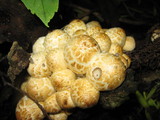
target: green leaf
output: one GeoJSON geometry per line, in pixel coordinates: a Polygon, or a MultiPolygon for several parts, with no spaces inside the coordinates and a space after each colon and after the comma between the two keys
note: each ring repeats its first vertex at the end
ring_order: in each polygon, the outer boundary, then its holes
{"type": "Polygon", "coordinates": [[[49,22],[53,17],[56,11],[57,12],[58,10],[59,0],[22,0],[22,1],[29,10],[31,10],[32,15],[33,14],[36,14],[47,27],[49,27],[48,24],[49,22]]]}
{"type": "Polygon", "coordinates": [[[149,107],[149,106],[146,100],[142,94],[138,91],[136,91],[136,95],[138,100],[141,105],[145,108],[149,107]]]}

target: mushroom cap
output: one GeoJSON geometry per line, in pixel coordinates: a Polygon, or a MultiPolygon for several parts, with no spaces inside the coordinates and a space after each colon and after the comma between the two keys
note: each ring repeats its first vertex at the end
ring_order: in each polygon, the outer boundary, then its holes
{"type": "Polygon", "coordinates": [[[86,24],[87,30],[86,30],[89,36],[90,35],[97,33],[104,33],[104,31],[99,23],[100,22],[94,21],[90,21],[92,22],[89,22],[86,24]]]}
{"type": "Polygon", "coordinates": [[[121,56],[119,56],[121,60],[124,64],[124,65],[126,68],[126,69],[130,66],[131,62],[131,61],[130,57],[126,54],[123,53],[121,56]]]}
{"type": "Polygon", "coordinates": [[[126,70],[124,65],[120,59],[120,58],[112,54],[106,53],[101,53],[94,55],[90,62],[88,66],[88,67],[87,71],[86,76],[91,84],[98,90],[100,91],[111,90],[115,89],[117,87],[124,81],[125,77],[125,70],[126,70]]]}
{"type": "Polygon", "coordinates": [[[122,28],[116,27],[115,28],[111,28],[107,30],[106,29],[105,35],[106,33],[109,37],[112,43],[117,43],[123,47],[125,43],[126,38],[126,34],[124,30],[122,28]]]}
{"type": "Polygon", "coordinates": [[[40,51],[45,51],[44,43],[45,37],[44,35],[43,37],[39,37],[35,42],[33,45],[32,49],[33,53],[42,52],[40,51]]]}
{"type": "Polygon", "coordinates": [[[58,93],[55,93],[53,94],[47,98],[44,102],[44,109],[45,109],[47,113],[57,113],[61,111],[61,109],[58,103],[57,104],[56,94],[58,93]]]}
{"type": "Polygon", "coordinates": [[[94,34],[93,33],[91,37],[93,37],[98,43],[102,52],[108,52],[110,48],[111,44],[111,41],[109,37],[104,33],[98,33],[100,32],[94,34]]]}
{"type": "Polygon", "coordinates": [[[113,54],[118,56],[123,54],[123,49],[120,45],[116,43],[112,43],[109,50],[109,53],[113,54]]]}
{"type": "Polygon", "coordinates": [[[55,30],[54,30],[46,35],[44,42],[44,45],[47,51],[54,50],[52,49],[58,48],[63,50],[66,45],[71,39],[69,35],[65,32],[63,30],[57,29],[55,30]]]}
{"type": "Polygon", "coordinates": [[[28,82],[26,86],[27,92],[29,96],[33,98],[33,99],[38,101],[41,102],[39,101],[44,101],[47,97],[51,96],[55,91],[52,85],[50,80],[48,79],[50,78],[44,77],[42,78],[28,77],[28,82]]]}
{"type": "Polygon", "coordinates": [[[18,103],[16,109],[16,116],[17,120],[41,120],[45,117],[44,116],[42,112],[35,102],[34,102],[26,96],[25,96],[21,98],[18,103]]]}
{"type": "Polygon", "coordinates": [[[57,102],[61,108],[62,109],[70,109],[75,107],[75,105],[71,97],[71,95],[70,90],[66,90],[58,92],[57,91],[56,96],[57,102]]]}
{"type": "Polygon", "coordinates": [[[78,30],[86,30],[86,26],[84,22],[83,21],[79,19],[74,19],[76,20],[71,21],[69,24],[64,27],[64,31],[70,35],[70,36],[74,35],[72,34],[78,30]]]}
{"type": "Polygon", "coordinates": [[[87,34],[86,30],[81,29],[76,31],[75,31],[72,36],[73,37],[81,35],[88,35],[88,32],[87,34]]]}
{"type": "Polygon", "coordinates": [[[75,81],[76,77],[75,73],[74,73],[70,70],[69,69],[65,69],[65,70],[58,71],[53,73],[51,77],[50,77],[52,84],[54,87],[56,91],[58,91],[69,90],[71,86],[71,84],[75,81]]]}
{"type": "Polygon", "coordinates": [[[84,108],[92,107],[93,106],[98,102],[99,98],[99,91],[92,86],[88,80],[89,79],[84,78],[80,78],[78,79],[72,84],[71,91],[71,96],[73,101],[77,107],[84,108]]]}
{"type": "Polygon", "coordinates": [[[65,60],[64,59],[64,54],[62,49],[60,49],[56,48],[52,50],[48,52],[47,51],[46,58],[47,64],[49,69],[51,72],[60,71],[66,69],[67,69],[67,65],[65,60]]]}
{"type": "Polygon", "coordinates": [[[46,52],[44,50],[43,52],[33,53],[31,55],[29,61],[30,59],[30,62],[27,70],[30,76],[37,77],[46,77],[50,75],[51,73],[51,72],[48,68],[48,67],[45,56],[46,56],[46,52]]]}
{"type": "Polygon", "coordinates": [[[127,36],[126,39],[126,41],[123,47],[123,50],[126,51],[130,51],[134,50],[136,45],[135,40],[132,36],[127,36]]]}
{"type": "Polygon", "coordinates": [[[85,35],[78,35],[80,36],[73,37],[71,42],[69,42],[64,51],[64,59],[66,60],[68,68],[72,70],[74,72],[78,74],[85,74],[86,72],[86,68],[87,64],[95,53],[100,52],[100,49],[98,44],[92,37],[85,35]]]}

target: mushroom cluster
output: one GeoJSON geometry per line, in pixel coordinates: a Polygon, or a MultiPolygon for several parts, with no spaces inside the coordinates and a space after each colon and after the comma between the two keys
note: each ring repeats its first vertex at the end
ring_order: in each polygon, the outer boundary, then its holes
{"type": "Polygon", "coordinates": [[[125,78],[126,70],[130,65],[131,61],[128,55],[123,52],[126,51],[132,51],[135,47],[135,42],[134,38],[130,36],[126,36],[125,32],[122,28],[118,27],[107,29],[103,29],[98,21],[93,21],[86,23],[78,19],[72,21],[62,29],[58,29],[54,30],[43,37],[38,38],[33,46],[33,51],[30,57],[30,61],[27,71],[28,69],[29,76],[25,79],[28,79],[21,85],[21,89],[30,97],[25,96],[20,99],[17,105],[16,110],[16,114],[17,120],[42,120],[44,116],[41,110],[34,101],[29,98],[31,98],[39,103],[49,115],[51,119],[56,120],[66,120],[70,114],[69,110],[76,107],[82,108],[86,108],[94,106],[99,100],[100,91],[112,90],[116,88],[121,85],[125,78]]]}

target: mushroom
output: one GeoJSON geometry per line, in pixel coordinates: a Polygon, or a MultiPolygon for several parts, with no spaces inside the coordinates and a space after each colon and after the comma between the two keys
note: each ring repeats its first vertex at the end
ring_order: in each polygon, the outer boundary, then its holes
{"type": "Polygon", "coordinates": [[[52,120],[67,120],[69,113],[66,112],[66,111],[62,111],[59,113],[55,114],[51,114],[49,115],[51,119],[52,120]]]}
{"type": "Polygon", "coordinates": [[[96,33],[104,33],[104,31],[99,23],[100,22],[94,21],[90,21],[92,22],[89,22],[86,24],[87,30],[86,30],[89,36],[90,34],[90,36],[96,33]]]}
{"type": "Polygon", "coordinates": [[[46,52],[44,50],[43,52],[33,53],[31,55],[29,61],[30,59],[30,62],[27,70],[30,76],[37,77],[46,77],[50,75],[51,73],[51,72],[48,68],[48,67],[45,56],[46,56],[46,52]]]}
{"type": "Polygon", "coordinates": [[[126,41],[123,47],[123,50],[126,51],[131,51],[135,49],[136,44],[135,43],[135,39],[131,36],[127,36],[126,39],[126,41]]]}
{"type": "Polygon", "coordinates": [[[81,29],[76,31],[75,31],[72,36],[73,37],[81,35],[88,35],[88,32],[87,34],[86,30],[81,29]]]}
{"type": "Polygon", "coordinates": [[[54,87],[56,91],[58,91],[69,90],[72,84],[75,80],[76,78],[75,73],[74,73],[70,70],[69,69],[65,69],[65,70],[58,71],[53,73],[51,77],[50,77],[52,84],[54,87]]]}
{"type": "Polygon", "coordinates": [[[83,21],[79,19],[74,19],[76,20],[71,21],[69,24],[64,27],[64,31],[70,35],[70,36],[74,35],[72,34],[78,30],[86,30],[86,26],[84,22],[83,21]]]}
{"type": "Polygon", "coordinates": [[[100,52],[100,49],[98,44],[92,37],[85,35],[78,35],[80,36],[73,37],[71,42],[69,42],[64,51],[64,59],[66,60],[67,66],[69,69],[78,74],[85,74],[86,72],[86,66],[92,57],[95,53],[100,52]]]}
{"type": "Polygon", "coordinates": [[[109,37],[104,33],[98,33],[100,32],[94,34],[93,33],[91,37],[93,37],[98,43],[102,52],[108,52],[110,48],[111,44],[111,41],[109,37]]]}
{"type": "Polygon", "coordinates": [[[54,50],[52,49],[58,48],[63,50],[66,44],[71,40],[69,35],[65,32],[63,30],[57,29],[55,30],[54,30],[46,35],[44,42],[44,45],[47,51],[54,50]]]}
{"type": "Polygon", "coordinates": [[[17,120],[41,120],[45,117],[44,116],[41,110],[37,105],[37,104],[30,99],[26,96],[25,96],[21,98],[18,103],[16,107],[16,116],[17,120]]]}
{"type": "Polygon", "coordinates": [[[48,97],[52,95],[55,91],[52,85],[50,80],[48,79],[50,78],[44,77],[42,78],[28,77],[28,81],[26,87],[27,92],[29,96],[35,100],[39,101],[39,102],[43,101],[48,97]]]}
{"type": "Polygon", "coordinates": [[[76,106],[82,108],[86,108],[94,106],[96,103],[97,105],[97,103],[99,99],[99,91],[92,86],[89,82],[87,78],[81,78],[77,79],[72,85],[71,90],[71,96],[73,101],[76,106]]]}
{"type": "Polygon", "coordinates": [[[105,34],[107,34],[111,40],[112,43],[118,43],[122,48],[124,46],[126,38],[126,34],[124,30],[123,29],[119,27],[114,27],[116,28],[111,28],[107,30],[106,30],[105,34]]]}
{"type": "Polygon", "coordinates": [[[44,43],[45,37],[44,35],[43,37],[39,37],[35,42],[33,45],[32,49],[33,53],[37,53],[40,52],[45,51],[44,43]]]}
{"type": "Polygon", "coordinates": [[[64,55],[63,50],[56,48],[52,50],[48,52],[47,52],[46,56],[46,60],[49,70],[53,73],[57,71],[61,71],[62,70],[67,69],[67,65],[64,59],[64,55]]]}
{"type": "Polygon", "coordinates": [[[123,53],[121,56],[119,56],[121,60],[124,64],[124,65],[126,68],[126,69],[130,66],[131,62],[131,61],[130,57],[126,54],[123,53]]]}
{"type": "Polygon", "coordinates": [[[92,57],[92,58],[89,63],[87,70],[86,76],[90,83],[99,91],[112,90],[116,88],[124,81],[125,77],[125,71],[126,69],[120,58],[112,54],[106,53],[99,53],[92,57]]]}

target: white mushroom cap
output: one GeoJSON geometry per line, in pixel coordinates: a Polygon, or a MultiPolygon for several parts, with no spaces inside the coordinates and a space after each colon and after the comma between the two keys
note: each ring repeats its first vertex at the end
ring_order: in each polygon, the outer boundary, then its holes
{"type": "Polygon", "coordinates": [[[89,35],[91,35],[97,33],[104,33],[104,31],[99,23],[100,22],[94,21],[90,21],[92,22],[89,22],[86,24],[87,30],[86,30],[89,35]]]}
{"type": "Polygon", "coordinates": [[[35,42],[33,45],[32,49],[33,53],[37,53],[40,52],[45,51],[44,42],[45,36],[41,37],[39,37],[35,42]]]}
{"type": "Polygon", "coordinates": [[[105,31],[107,32],[104,32],[108,35],[111,40],[112,43],[117,43],[123,47],[125,43],[126,38],[126,34],[124,30],[122,28],[116,27],[115,28],[111,28],[105,31]]]}
{"type": "Polygon", "coordinates": [[[51,72],[48,68],[48,64],[47,66],[45,55],[46,57],[46,53],[44,50],[43,52],[33,53],[32,53],[30,57],[30,61],[29,66],[27,70],[30,75],[34,77],[46,77],[50,75],[51,73],[51,72]]]}
{"type": "Polygon", "coordinates": [[[71,95],[70,90],[66,90],[62,91],[56,93],[57,102],[61,108],[62,109],[70,109],[75,107],[75,105],[71,97],[71,95]]]}
{"type": "Polygon", "coordinates": [[[91,37],[93,37],[98,43],[102,52],[108,52],[110,48],[111,44],[111,41],[109,37],[107,37],[109,36],[104,33],[98,33],[100,32],[94,34],[93,33],[91,37]]]}
{"type": "Polygon", "coordinates": [[[55,30],[54,30],[46,35],[44,42],[44,45],[47,51],[54,50],[52,49],[58,48],[63,50],[66,45],[71,39],[69,35],[62,30],[58,29],[57,29],[55,30]]]}
{"type": "Polygon", "coordinates": [[[61,111],[61,109],[58,103],[57,104],[56,94],[58,93],[55,93],[53,94],[47,98],[44,102],[44,109],[45,109],[47,113],[57,113],[61,111]]]}
{"type": "Polygon", "coordinates": [[[55,114],[53,114],[49,115],[51,119],[52,120],[67,120],[68,116],[68,114],[66,112],[62,111],[62,112],[55,114]]]}
{"type": "Polygon", "coordinates": [[[65,60],[64,59],[64,54],[62,49],[61,49],[55,48],[57,49],[53,49],[52,51],[47,52],[46,59],[48,67],[51,72],[59,71],[62,70],[67,69],[67,65],[65,60]]]}
{"type": "Polygon", "coordinates": [[[28,77],[28,81],[26,87],[28,95],[33,98],[33,99],[38,101],[41,102],[39,101],[44,101],[47,97],[51,96],[55,91],[52,85],[50,80],[48,79],[50,78],[44,77],[42,78],[28,77]]]}
{"type": "Polygon", "coordinates": [[[110,49],[109,48],[109,53],[113,54],[118,56],[123,54],[123,49],[120,45],[116,43],[112,43],[110,49]]]}
{"type": "Polygon", "coordinates": [[[134,50],[136,45],[135,40],[132,36],[127,36],[126,39],[126,41],[123,47],[123,50],[126,51],[130,51],[134,50]]]}
{"type": "Polygon", "coordinates": [[[78,74],[85,74],[86,72],[86,66],[88,62],[89,62],[91,58],[95,53],[100,52],[100,49],[98,44],[92,37],[85,35],[78,35],[80,36],[73,37],[71,42],[69,42],[64,51],[64,59],[66,60],[68,68],[72,70],[74,72],[78,74]]]}
{"type": "Polygon", "coordinates": [[[71,95],[72,99],[76,106],[82,108],[86,108],[94,106],[96,103],[97,105],[97,103],[99,99],[99,91],[94,88],[89,82],[88,79],[84,78],[80,78],[76,80],[73,84],[71,88],[71,95]]]}
{"type": "Polygon", "coordinates": [[[53,73],[51,77],[50,77],[52,84],[54,87],[56,91],[58,91],[69,90],[73,82],[75,81],[76,77],[75,73],[74,73],[70,70],[69,69],[65,69],[65,70],[58,71],[53,73]]]}
{"type": "Polygon", "coordinates": [[[124,81],[125,77],[125,71],[126,69],[124,65],[120,59],[120,58],[112,54],[106,53],[100,53],[93,56],[93,57],[89,63],[87,71],[86,76],[90,82],[96,89],[100,91],[111,90],[115,89],[117,87],[124,81]]]}
{"type": "Polygon", "coordinates": [[[69,24],[64,27],[64,31],[70,35],[70,36],[74,35],[72,34],[78,30],[86,30],[86,26],[84,22],[83,21],[79,19],[74,19],[76,20],[71,21],[69,24]]]}
{"type": "Polygon", "coordinates": [[[35,103],[30,99],[26,96],[25,96],[21,98],[18,103],[16,109],[16,116],[17,120],[41,120],[45,117],[44,116],[42,112],[39,107],[38,107],[36,103],[35,103]]]}

